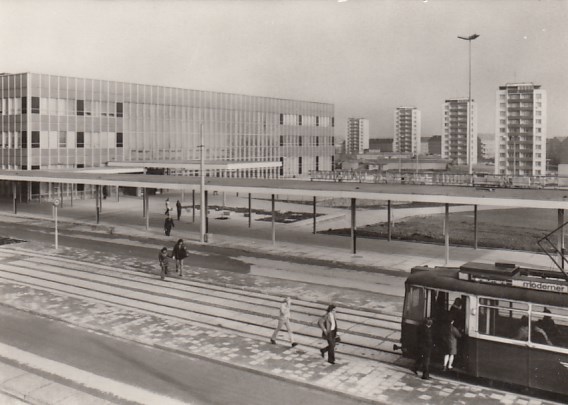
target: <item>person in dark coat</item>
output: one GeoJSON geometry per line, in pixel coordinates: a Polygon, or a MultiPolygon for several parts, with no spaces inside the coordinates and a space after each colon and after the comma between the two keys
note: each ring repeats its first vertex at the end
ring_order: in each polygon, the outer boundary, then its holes
{"type": "Polygon", "coordinates": [[[418,371],[421,367],[423,372],[422,379],[430,379],[429,374],[430,359],[433,346],[432,326],[433,324],[432,318],[426,318],[422,325],[421,324],[418,330],[417,339],[418,352],[416,361],[413,370],[414,374],[418,374],[418,371]]]}
{"type": "Polygon", "coordinates": [[[183,259],[187,257],[188,255],[187,250],[182,239],[179,239],[175,245],[172,252],[172,256],[175,260],[176,266],[176,272],[179,273],[179,276],[182,276],[182,273],[183,259]]]}
{"type": "Polygon", "coordinates": [[[458,338],[461,338],[461,334],[457,327],[454,324],[454,319],[450,319],[446,329],[443,337],[445,345],[446,353],[444,356],[444,371],[453,369],[453,364],[454,358],[457,353],[458,338]]]}
{"type": "Polygon", "coordinates": [[[165,235],[168,236],[170,236],[171,231],[173,227],[175,227],[173,219],[168,215],[167,214],[165,220],[164,225],[165,235]]]}
{"type": "Polygon", "coordinates": [[[182,209],[182,205],[180,201],[178,199],[176,203],[177,215],[177,220],[179,221],[181,217],[182,209]]]}
{"type": "Polygon", "coordinates": [[[460,332],[464,332],[465,324],[465,312],[462,299],[459,297],[457,297],[451,307],[449,311],[449,319],[454,320],[454,325],[460,332]]]}

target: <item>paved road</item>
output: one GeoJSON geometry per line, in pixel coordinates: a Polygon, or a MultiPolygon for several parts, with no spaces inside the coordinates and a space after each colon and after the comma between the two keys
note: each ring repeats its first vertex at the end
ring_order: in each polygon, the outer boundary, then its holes
{"type": "MultiPolygon", "coordinates": [[[[232,404],[238,405],[259,404],[320,404],[339,405],[364,403],[351,398],[347,398],[328,392],[293,383],[222,364],[136,344],[130,341],[88,332],[48,319],[6,307],[0,306],[0,323],[2,327],[0,342],[42,357],[97,375],[101,375],[124,384],[141,388],[163,397],[165,403],[171,398],[187,403],[197,405],[232,404]]],[[[59,375],[61,379],[73,379],[73,375],[59,375]]]]}

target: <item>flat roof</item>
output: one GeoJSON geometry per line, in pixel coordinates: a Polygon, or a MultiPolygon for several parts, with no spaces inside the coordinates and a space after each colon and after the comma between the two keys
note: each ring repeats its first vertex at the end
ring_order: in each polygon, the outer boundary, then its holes
{"type": "MultiPolygon", "coordinates": [[[[112,161],[107,163],[107,167],[126,168],[158,168],[175,169],[198,170],[200,169],[200,160],[134,160],[132,161],[112,161]]],[[[205,160],[204,165],[205,169],[210,170],[239,170],[263,168],[274,168],[282,166],[281,161],[263,161],[265,162],[240,161],[242,162],[210,161],[205,160]]]]}
{"type": "MultiPolygon", "coordinates": [[[[257,194],[282,194],[309,197],[369,199],[383,201],[416,202],[525,208],[568,209],[568,190],[504,189],[499,188],[492,191],[464,186],[446,186],[412,185],[314,181],[273,179],[228,178],[205,177],[205,190],[210,191],[235,192],[257,194]]],[[[140,187],[179,190],[200,190],[200,177],[133,174],[116,174],[47,170],[0,170],[0,180],[17,181],[118,186],[123,187],[140,187]]]]}

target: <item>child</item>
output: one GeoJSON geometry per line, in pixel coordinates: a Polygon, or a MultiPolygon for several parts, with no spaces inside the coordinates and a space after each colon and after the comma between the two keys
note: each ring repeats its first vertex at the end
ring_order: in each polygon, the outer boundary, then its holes
{"type": "Polygon", "coordinates": [[[161,280],[164,280],[166,274],[168,274],[168,267],[170,259],[170,257],[168,254],[167,248],[163,247],[160,251],[158,257],[161,268],[161,272],[160,274],[161,280]]]}

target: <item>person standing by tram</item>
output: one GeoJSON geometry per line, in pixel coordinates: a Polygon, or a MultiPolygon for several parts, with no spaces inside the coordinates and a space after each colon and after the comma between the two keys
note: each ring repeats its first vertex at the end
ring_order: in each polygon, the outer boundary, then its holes
{"type": "Polygon", "coordinates": [[[419,327],[417,337],[417,344],[418,350],[416,362],[413,368],[413,371],[416,375],[421,368],[422,370],[422,379],[426,380],[430,379],[429,372],[430,362],[433,345],[433,339],[432,330],[433,320],[429,316],[419,327]]]}
{"type": "Polygon", "coordinates": [[[445,333],[444,338],[444,342],[446,350],[444,357],[443,371],[450,370],[453,368],[453,364],[454,358],[457,353],[458,338],[461,338],[461,334],[457,327],[454,324],[454,319],[450,317],[445,333]]]}

